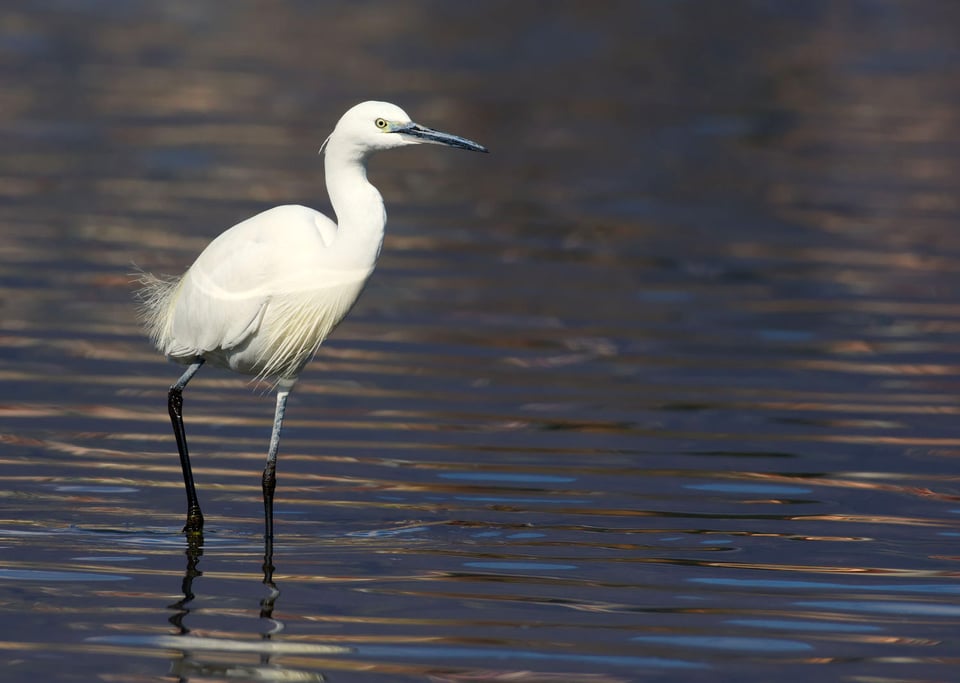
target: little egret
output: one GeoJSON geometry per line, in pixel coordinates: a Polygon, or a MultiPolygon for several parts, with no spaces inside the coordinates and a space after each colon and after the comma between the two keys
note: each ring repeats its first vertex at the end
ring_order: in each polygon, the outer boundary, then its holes
{"type": "Polygon", "coordinates": [[[141,317],[154,344],[167,357],[188,367],[168,391],[168,408],[181,461],[188,506],[185,532],[201,533],[203,518],[195,489],[182,416],[182,390],[205,362],[274,382],[277,391],[275,415],[262,482],[267,542],[272,542],[276,460],[287,398],[304,366],[354,305],[374,268],[381,249],[386,219],[382,196],[366,177],[366,160],[375,151],[427,142],[480,152],[487,149],[470,140],[415,124],[403,110],[390,103],[370,101],[355,105],[343,115],[324,144],[326,185],[338,223],[314,210],[298,205],[278,206],[239,223],[212,241],[181,278],[159,278],[147,273],[141,274],[138,295],[141,317]]]}

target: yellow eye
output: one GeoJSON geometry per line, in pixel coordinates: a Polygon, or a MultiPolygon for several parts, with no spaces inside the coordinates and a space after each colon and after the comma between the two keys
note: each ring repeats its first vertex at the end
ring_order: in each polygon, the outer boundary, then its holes
{"type": "Polygon", "coordinates": [[[387,121],[381,118],[377,118],[375,121],[375,125],[380,129],[386,129],[388,125],[387,121]]]}

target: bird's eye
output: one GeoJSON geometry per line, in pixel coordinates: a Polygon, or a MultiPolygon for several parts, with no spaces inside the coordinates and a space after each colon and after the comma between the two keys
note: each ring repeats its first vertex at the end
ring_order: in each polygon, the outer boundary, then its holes
{"type": "Polygon", "coordinates": [[[388,125],[387,121],[382,118],[377,118],[375,121],[375,125],[380,129],[386,129],[388,125]]]}

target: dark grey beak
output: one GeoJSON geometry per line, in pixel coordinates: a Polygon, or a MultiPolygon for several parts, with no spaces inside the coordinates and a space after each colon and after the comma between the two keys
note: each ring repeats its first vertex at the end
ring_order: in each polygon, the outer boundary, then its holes
{"type": "Polygon", "coordinates": [[[443,145],[473,151],[487,153],[487,148],[466,138],[428,128],[415,123],[410,123],[403,126],[399,126],[392,131],[407,136],[415,138],[420,142],[443,145]]]}

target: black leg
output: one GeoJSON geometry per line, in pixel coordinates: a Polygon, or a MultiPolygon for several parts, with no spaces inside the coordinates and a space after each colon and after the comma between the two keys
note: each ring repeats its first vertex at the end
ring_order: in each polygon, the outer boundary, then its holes
{"type": "Polygon", "coordinates": [[[168,395],[168,409],[176,440],[182,468],[187,499],[187,518],[184,531],[192,534],[201,532],[203,527],[203,517],[198,500],[191,467],[182,415],[182,390],[205,361],[199,357],[184,373],[178,381],[170,387],[168,395]]]}
{"type": "Polygon", "coordinates": [[[272,559],[273,551],[273,508],[274,494],[276,486],[276,480],[275,469],[268,466],[264,471],[262,481],[263,500],[264,504],[265,532],[265,556],[272,559]]]}

